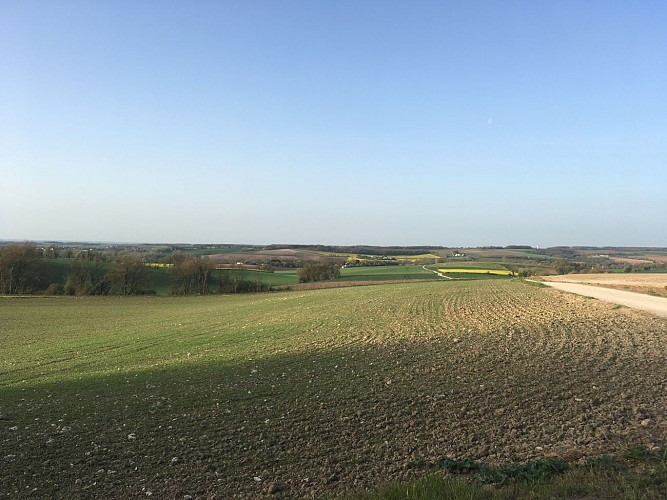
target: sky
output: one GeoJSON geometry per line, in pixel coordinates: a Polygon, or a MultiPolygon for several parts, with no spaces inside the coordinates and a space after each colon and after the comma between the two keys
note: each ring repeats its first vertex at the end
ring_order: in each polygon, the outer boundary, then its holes
{"type": "Polygon", "coordinates": [[[608,1],[258,1],[62,1],[0,0],[0,239],[174,243],[271,243],[476,246],[522,244],[534,245],[667,246],[667,2],[608,1]]]}

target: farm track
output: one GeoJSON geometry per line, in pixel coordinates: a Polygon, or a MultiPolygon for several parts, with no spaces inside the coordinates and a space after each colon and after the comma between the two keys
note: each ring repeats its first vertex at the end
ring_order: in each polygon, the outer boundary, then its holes
{"type": "Polygon", "coordinates": [[[562,291],[591,297],[609,302],[644,311],[663,317],[667,317],[667,298],[648,295],[632,291],[612,289],[601,286],[580,283],[566,282],[546,281],[542,283],[562,291]]]}
{"type": "MultiPolygon", "coordinates": [[[[13,362],[12,372],[1,370],[0,496],[80,498],[145,497],[147,490],[159,498],[206,497],[309,497],[370,490],[385,482],[411,478],[423,473],[414,463],[474,456],[492,464],[558,456],[570,460],[584,456],[618,452],[631,445],[664,446],[667,442],[667,322],[660,318],[517,281],[447,281],[294,292],[216,299],[153,301],[120,312],[91,299],[67,324],[68,311],[56,309],[63,352],[85,339],[77,358],[36,367],[31,365],[31,350],[11,342],[0,358],[2,368],[13,362]],[[115,344],[129,357],[120,373],[115,372],[119,360],[107,355],[115,344]],[[85,326],[105,320],[109,327],[90,337],[85,326]],[[81,325],[81,334],[65,335],[81,325]],[[159,309],[150,318],[148,306],[159,309]]],[[[10,315],[17,332],[33,332],[23,338],[44,354],[58,355],[58,349],[39,344],[39,331],[50,325],[55,312],[15,303],[16,309],[0,309],[0,320],[10,315]]]]}

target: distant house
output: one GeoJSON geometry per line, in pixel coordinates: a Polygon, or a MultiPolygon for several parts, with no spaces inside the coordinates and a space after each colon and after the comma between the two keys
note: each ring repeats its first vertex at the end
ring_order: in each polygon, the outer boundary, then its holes
{"type": "Polygon", "coordinates": [[[467,255],[464,253],[455,252],[451,255],[453,255],[453,257],[464,257],[467,255]]]}

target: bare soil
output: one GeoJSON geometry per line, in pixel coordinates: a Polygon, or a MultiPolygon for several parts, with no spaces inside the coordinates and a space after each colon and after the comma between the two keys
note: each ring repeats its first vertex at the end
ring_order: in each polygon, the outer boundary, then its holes
{"type": "Polygon", "coordinates": [[[646,259],[635,258],[619,257],[612,257],[610,260],[614,262],[627,264],[638,265],[649,264],[649,265],[654,263],[654,261],[646,259]]]}

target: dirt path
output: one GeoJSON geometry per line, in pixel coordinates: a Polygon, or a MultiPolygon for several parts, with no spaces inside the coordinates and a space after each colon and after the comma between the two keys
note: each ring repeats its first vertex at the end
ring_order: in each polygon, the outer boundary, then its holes
{"type": "Polygon", "coordinates": [[[656,297],[643,294],[575,283],[553,282],[546,282],[540,282],[554,288],[564,291],[594,298],[649,312],[658,316],[667,317],[667,298],[656,297]]]}
{"type": "Polygon", "coordinates": [[[426,265],[423,265],[422,268],[427,271],[429,271],[437,275],[437,276],[451,280],[453,280],[457,278],[452,278],[438,271],[433,270],[426,267],[426,265]]]}
{"type": "Polygon", "coordinates": [[[576,283],[588,285],[600,286],[627,291],[634,292],[667,298],[667,273],[604,273],[602,274],[575,274],[541,277],[541,281],[576,283]]]}

